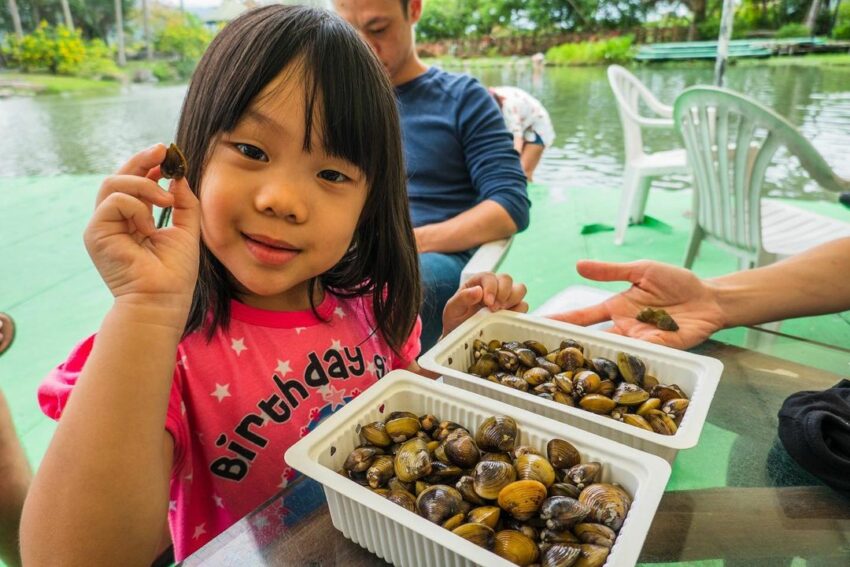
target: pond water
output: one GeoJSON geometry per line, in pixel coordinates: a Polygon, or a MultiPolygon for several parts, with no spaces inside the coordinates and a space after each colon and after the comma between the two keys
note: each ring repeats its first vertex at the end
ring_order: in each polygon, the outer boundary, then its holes
{"type": "MultiPolygon", "coordinates": [[[[102,96],[60,96],[0,99],[0,176],[51,175],[61,173],[105,173],[113,170],[129,155],[158,141],[171,141],[186,86],[133,86],[121,93],[102,96]]],[[[555,145],[545,153],[535,179],[548,184],[588,187],[618,187],[621,181],[623,152],[621,127],[604,68],[547,68],[535,73],[529,64],[467,69],[488,85],[513,84],[528,90],[542,101],[550,112],[557,134],[555,145]]],[[[841,176],[850,176],[850,67],[819,67],[788,64],[779,66],[732,66],[727,73],[726,85],[771,106],[800,128],[841,176]]],[[[677,93],[691,85],[711,82],[714,70],[709,64],[637,68],[635,72],[662,101],[671,104],[677,93]]],[[[798,196],[815,189],[790,159],[769,171],[768,180],[774,182],[772,190],[798,196]]],[[[664,149],[677,144],[673,131],[656,133],[648,142],[652,149],[664,149]]],[[[668,185],[681,185],[681,180],[671,179],[668,185]]]]}

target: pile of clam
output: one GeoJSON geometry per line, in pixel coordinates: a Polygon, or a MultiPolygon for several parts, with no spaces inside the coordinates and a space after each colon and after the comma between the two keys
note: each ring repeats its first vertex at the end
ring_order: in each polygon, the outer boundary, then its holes
{"type": "Polygon", "coordinates": [[[555,438],[548,442],[545,456],[532,447],[516,445],[519,434],[516,422],[507,416],[489,417],[480,424],[474,434],[457,423],[439,420],[431,415],[418,416],[408,412],[393,412],[385,420],[369,423],[358,428],[362,444],[347,456],[340,473],[384,496],[391,501],[518,565],[540,564],[545,567],[600,566],[604,564],[631,505],[631,496],[619,485],[599,482],[603,465],[598,462],[581,463],[579,451],[568,441],[555,438]]]}
{"type": "Polygon", "coordinates": [[[473,362],[467,372],[496,383],[570,406],[576,407],[663,435],[675,435],[689,404],[688,397],[679,386],[660,384],[658,379],[647,372],[645,363],[638,357],[624,352],[618,353],[616,362],[602,357],[592,358],[581,343],[569,339],[562,341],[559,347],[551,351],[538,341],[529,340],[522,343],[493,340],[486,342],[476,339],[473,344],[473,362]]]}

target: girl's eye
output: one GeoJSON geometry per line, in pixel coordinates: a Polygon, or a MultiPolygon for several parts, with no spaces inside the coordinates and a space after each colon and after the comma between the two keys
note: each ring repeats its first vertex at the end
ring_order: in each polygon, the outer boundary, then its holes
{"type": "Polygon", "coordinates": [[[260,149],[255,146],[248,144],[240,143],[236,143],[235,146],[239,152],[249,159],[254,160],[260,161],[267,162],[269,161],[267,155],[260,149]]]}
{"type": "Polygon", "coordinates": [[[383,28],[376,29],[370,30],[370,32],[369,33],[373,35],[378,35],[383,33],[387,28],[385,27],[383,28]]]}
{"type": "Polygon", "coordinates": [[[323,170],[317,175],[324,180],[336,183],[341,183],[350,180],[350,178],[344,174],[337,171],[331,170],[323,170]]]}

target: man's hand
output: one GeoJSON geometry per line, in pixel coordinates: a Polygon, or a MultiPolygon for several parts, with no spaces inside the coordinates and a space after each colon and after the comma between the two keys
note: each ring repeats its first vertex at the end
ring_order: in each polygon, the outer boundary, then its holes
{"type": "Polygon", "coordinates": [[[554,319],[585,326],[611,320],[614,324],[611,332],[681,349],[689,348],[706,340],[715,332],[726,326],[726,317],[711,286],[687,270],[652,261],[640,261],[621,264],[592,261],[579,261],[576,270],[584,277],[596,281],[627,281],[633,283],[631,288],[594,306],[549,316],[554,319]],[[679,326],[678,331],[663,331],[651,324],[638,321],[635,317],[645,307],[664,308],[679,326]]]}

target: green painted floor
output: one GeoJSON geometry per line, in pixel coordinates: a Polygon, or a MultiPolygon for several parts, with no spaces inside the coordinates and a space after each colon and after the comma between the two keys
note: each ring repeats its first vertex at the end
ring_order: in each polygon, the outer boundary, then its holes
{"type": "MultiPolygon", "coordinates": [[[[65,357],[74,343],[97,329],[111,299],[84,251],[81,234],[88,220],[101,176],[63,176],[46,178],[0,179],[0,225],[3,237],[0,241],[0,310],[9,312],[17,322],[17,337],[14,346],[0,358],[0,386],[9,400],[17,429],[32,465],[37,467],[46,450],[55,427],[37,408],[36,387],[46,372],[65,357]]],[[[653,189],[646,213],[663,222],[664,227],[631,226],[624,246],[613,246],[613,232],[580,235],[581,226],[595,223],[613,225],[618,205],[619,190],[533,185],[529,189],[533,204],[531,228],[517,236],[502,269],[527,284],[532,309],[566,286],[587,282],[574,273],[575,260],[583,258],[622,262],[645,258],[680,264],[689,231],[690,192],[653,189]]],[[[707,425],[698,448],[680,452],[668,490],[722,486],[725,482],[725,462],[716,456],[727,453],[733,439],[727,431],[707,425]],[[703,471],[698,478],[686,475],[684,469],[703,471]]],[[[850,313],[788,321],[780,331],[833,345],[850,346],[850,313]]],[[[792,348],[780,341],[773,354],[844,374],[849,371],[846,353],[813,359],[803,346],[792,348]]],[[[736,261],[721,251],[705,243],[694,268],[701,276],[713,276],[735,270],[736,261]]],[[[832,203],[806,202],[804,208],[850,222],[850,211],[832,203]]],[[[743,329],[720,332],[715,338],[740,345],[745,341],[743,329]]],[[[623,283],[594,284],[612,290],[624,289],[623,283]]]]}

